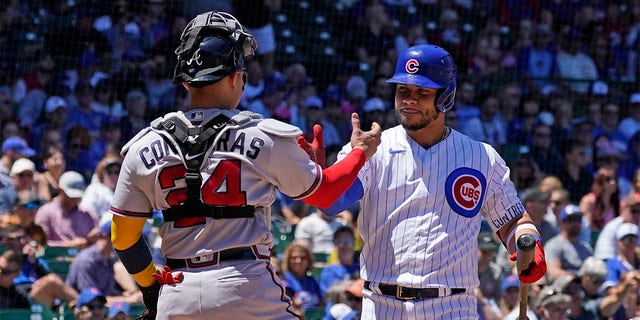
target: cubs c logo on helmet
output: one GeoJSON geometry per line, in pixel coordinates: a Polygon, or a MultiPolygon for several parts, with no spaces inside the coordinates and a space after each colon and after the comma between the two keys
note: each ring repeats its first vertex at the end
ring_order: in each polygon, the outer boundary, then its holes
{"type": "Polygon", "coordinates": [[[418,71],[419,63],[416,59],[410,59],[406,62],[405,67],[406,71],[411,74],[415,73],[418,71]]]}
{"type": "Polygon", "coordinates": [[[486,187],[486,179],[482,173],[474,169],[464,167],[457,169],[450,173],[445,182],[445,196],[449,205],[456,213],[469,218],[478,214],[484,199],[486,187]]]}

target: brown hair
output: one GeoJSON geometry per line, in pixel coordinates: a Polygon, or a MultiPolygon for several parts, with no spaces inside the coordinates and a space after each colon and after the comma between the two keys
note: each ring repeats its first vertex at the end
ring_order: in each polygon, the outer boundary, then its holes
{"type": "Polygon", "coordinates": [[[310,249],[306,246],[302,244],[296,243],[291,243],[285,250],[283,256],[283,260],[282,267],[283,271],[289,271],[290,258],[293,252],[297,250],[303,251],[307,257],[308,261],[307,272],[311,271],[313,267],[313,254],[310,249]]]}

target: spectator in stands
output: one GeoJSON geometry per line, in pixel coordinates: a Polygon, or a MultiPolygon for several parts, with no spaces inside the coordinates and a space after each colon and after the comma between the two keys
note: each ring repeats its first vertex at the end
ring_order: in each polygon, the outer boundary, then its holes
{"type": "Polygon", "coordinates": [[[3,187],[11,185],[11,178],[9,174],[12,167],[15,161],[22,158],[29,158],[35,155],[35,150],[29,147],[25,139],[17,136],[12,136],[5,139],[2,144],[2,156],[0,159],[0,187],[3,187]]]}
{"type": "Polygon", "coordinates": [[[628,142],[632,136],[640,130],[640,92],[636,92],[631,94],[629,98],[629,102],[628,115],[620,121],[618,127],[618,131],[622,134],[625,139],[625,142],[628,142]]]}
{"type": "Polygon", "coordinates": [[[62,135],[66,134],[67,120],[67,112],[68,104],[61,96],[51,96],[46,101],[44,110],[45,112],[44,122],[39,122],[34,124],[30,131],[29,144],[32,145],[37,153],[41,153],[48,146],[50,137],[45,137],[45,134],[51,130],[55,129],[62,135]]]}
{"type": "Polygon", "coordinates": [[[60,176],[59,187],[59,195],[38,209],[36,214],[35,223],[41,226],[47,235],[48,245],[55,246],[77,247],[82,248],[89,246],[95,242],[99,234],[97,226],[97,218],[93,213],[77,208],[80,202],[86,188],[84,177],[77,172],[73,171],[67,171],[60,176]]]}
{"type": "Polygon", "coordinates": [[[580,200],[580,208],[587,218],[594,238],[608,223],[620,215],[620,192],[617,183],[617,175],[614,169],[604,167],[598,170],[595,176],[589,192],[582,196],[580,200]]]}
{"type": "Polygon", "coordinates": [[[81,201],[79,207],[88,209],[98,215],[99,219],[109,210],[122,164],[122,159],[118,154],[110,153],[105,156],[98,164],[91,182],[86,189],[81,201]]]}
{"type": "MultiPolygon", "coordinates": [[[[536,99],[531,98],[523,100],[519,105],[515,106],[519,112],[511,118],[507,124],[507,139],[508,143],[520,145],[527,144],[529,136],[537,122],[537,117],[540,112],[540,101],[536,99]]],[[[509,112],[515,112],[514,110],[509,112]]]]}
{"type": "Polygon", "coordinates": [[[52,79],[53,73],[56,67],[56,62],[53,54],[43,48],[35,51],[33,55],[30,59],[34,62],[32,71],[26,74],[23,79],[26,87],[26,95],[19,105],[18,109],[17,117],[20,127],[25,128],[31,128],[39,121],[45,105],[46,100],[50,94],[50,90],[52,86],[52,79]]]}
{"type": "Polygon", "coordinates": [[[93,110],[91,106],[95,103],[94,88],[87,84],[81,84],[76,88],[77,106],[74,108],[70,108],[67,112],[67,125],[68,131],[75,126],[80,126],[87,130],[91,139],[98,137],[101,123],[106,116],[106,114],[93,110]]]}
{"type": "Polygon", "coordinates": [[[89,155],[88,151],[89,145],[92,139],[88,130],[84,127],[75,125],[68,128],[67,134],[65,137],[64,154],[66,165],[66,170],[79,172],[85,179],[85,181],[89,181],[95,169],[89,159],[89,155]]]}
{"type": "Polygon", "coordinates": [[[103,119],[101,126],[99,137],[90,142],[88,153],[89,153],[89,160],[94,168],[97,166],[99,161],[104,158],[105,155],[111,153],[119,153],[121,146],[121,141],[122,131],[119,125],[119,120],[113,117],[108,117],[103,119]]]}
{"type": "Polygon", "coordinates": [[[607,223],[605,225],[597,238],[597,241],[594,250],[594,256],[599,259],[605,260],[615,258],[618,253],[616,243],[616,233],[618,228],[624,223],[633,223],[640,226],[640,196],[634,195],[630,195],[625,198],[620,205],[620,215],[607,223]]]}
{"type": "Polygon", "coordinates": [[[78,320],[104,320],[107,315],[107,305],[106,307],[107,300],[104,294],[94,287],[88,287],[80,292],[79,296],[78,296],[74,311],[75,318],[78,320]]]}
{"type": "Polygon", "coordinates": [[[560,145],[560,154],[564,157],[563,166],[555,169],[554,173],[561,181],[563,186],[570,192],[570,202],[578,204],[581,198],[590,191],[590,187],[593,181],[593,174],[586,169],[589,162],[587,154],[587,146],[580,141],[571,139],[562,142],[560,145]]]}
{"type": "Polygon", "coordinates": [[[607,317],[602,312],[603,293],[600,289],[605,280],[607,274],[607,270],[605,262],[593,256],[587,258],[579,270],[578,275],[584,294],[582,300],[582,304],[585,309],[590,311],[592,310],[596,311],[599,319],[603,319],[607,317]]]}
{"type": "Polygon", "coordinates": [[[536,186],[539,182],[541,178],[541,173],[538,165],[535,161],[529,154],[529,148],[526,146],[522,146],[519,151],[518,155],[511,166],[512,171],[511,172],[512,180],[520,196],[526,190],[536,186]]]}
{"type": "Polygon", "coordinates": [[[11,168],[10,175],[12,180],[11,185],[4,187],[0,189],[0,213],[5,213],[11,211],[16,200],[19,192],[24,191],[31,191],[35,190],[35,179],[41,179],[41,177],[35,177],[36,172],[35,164],[30,160],[26,158],[16,160],[11,168]]]}
{"type": "Polygon", "coordinates": [[[640,132],[637,132],[630,140],[627,149],[627,151],[623,159],[620,163],[619,171],[620,177],[623,177],[631,183],[629,192],[635,192],[640,193],[640,186],[638,183],[638,176],[640,172],[638,171],[640,162],[640,132]]]}
{"type": "Polygon", "coordinates": [[[119,120],[124,115],[124,108],[121,102],[117,98],[114,90],[112,81],[108,78],[104,78],[97,81],[93,89],[94,98],[90,105],[91,110],[102,114],[106,117],[111,117],[119,120]]]}
{"type": "Polygon", "coordinates": [[[132,278],[126,274],[126,270],[117,266],[120,263],[114,253],[113,246],[110,239],[111,235],[111,223],[109,222],[101,226],[98,238],[94,244],[80,251],[71,264],[69,270],[66,280],[67,285],[79,291],[85,290],[87,288],[94,287],[103,292],[109,305],[117,301],[122,301],[131,304],[142,304],[142,297],[137,286],[132,278]]]}
{"type": "Polygon", "coordinates": [[[551,174],[558,168],[562,166],[562,159],[557,151],[553,141],[552,130],[551,126],[539,121],[532,127],[531,136],[531,156],[538,165],[543,174],[551,174]]]}
{"type": "MultiPolygon", "coordinates": [[[[499,87],[497,93],[500,101],[498,115],[504,119],[502,121],[508,124],[520,113],[520,109],[522,96],[522,91],[521,86],[518,82],[512,81],[499,87]]],[[[508,142],[512,142],[508,135],[507,140],[508,142]]]]}
{"type": "Polygon", "coordinates": [[[233,8],[233,13],[239,21],[247,21],[245,26],[251,34],[255,36],[258,43],[260,44],[256,53],[257,57],[260,61],[266,75],[270,75],[275,71],[276,61],[275,49],[277,44],[274,29],[271,21],[274,13],[279,11],[281,6],[281,1],[257,0],[251,1],[231,1],[233,8]]]}
{"type": "Polygon", "coordinates": [[[283,263],[284,279],[286,284],[287,294],[289,294],[293,301],[294,308],[303,310],[309,308],[324,306],[323,294],[317,281],[314,277],[308,274],[313,269],[313,257],[312,253],[307,246],[297,243],[291,243],[285,250],[283,258],[283,263]]]}
{"type": "Polygon", "coordinates": [[[354,230],[348,226],[341,226],[334,232],[333,240],[335,247],[334,251],[337,253],[337,261],[334,263],[326,266],[321,270],[319,281],[321,291],[325,292],[334,284],[342,280],[359,278],[360,264],[354,248],[355,242],[354,230]]]}
{"type": "Polygon", "coordinates": [[[602,113],[603,117],[600,123],[594,127],[593,134],[594,140],[603,134],[607,136],[611,140],[616,141],[620,141],[624,143],[626,140],[624,136],[618,129],[620,122],[621,117],[620,110],[620,105],[612,101],[608,101],[603,104],[602,109],[602,113]]]}
{"type": "Polygon", "coordinates": [[[78,292],[65,284],[64,280],[60,278],[57,274],[51,272],[43,259],[36,256],[38,249],[38,244],[33,242],[29,237],[24,228],[16,225],[10,225],[2,231],[2,243],[6,249],[22,254],[22,267],[19,274],[13,281],[14,285],[23,295],[28,296],[37,302],[42,304],[50,308],[54,308],[56,303],[71,302],[77,298],[78,292]]]}
{"type": "Polygon", "coordinates": [[[340,140],[340,136],[335,126],[326,120],[324,103],[320,97],[316,95],[311,95],[305,99],[303,103],[299,109],[301,117],[304,119],[300,128],[303,132],[304,137],[309,141],[313,141],[313,126],[319,123],[322,127],[325,148],[330,152],[334,151],[338,152],[341,147],[343,140],[340,140]]]}
{"type": "Polygon", "coordinates": [[[606,261],[608,272],[605,282],[603,286],[607,291],[612,287],[619,285],[623,275],[626,272],[640,269],[640,258],[636,252],[636,248],[638,245],[638,236],[640,232],[637,224],[627,222],[620,225],[616,231],[616,244],[618,253],[614,258],[608,259],[606,261]]]}
{"type": "Polygon", "coordinates": [[[47,243],[46,235],[41,226],[35,224],[35,215],[38,209],[45,201],[36,194],[36,193],[30,190],[26,190],[18,193],[17,198],[12,210],[13,222],[25,229],[27,236],[37,244],[39,250],[43,248],[47,243]]]}
{"type": "Polygon", "coordinates": [[[365,16],[363,20],[355,29],[352,36],[353,42],[351,46],[353,51],[348,54],[360,63],[367,64],[371,68],[377,65],[378,61],[386,56],[394,50],[395,29],[390,14],[385,5],[378,1],[367,3],[365,16]]]}
{"type": "Polygon", "coordinates": [[[514,310],[517,310],[519,299],[519,291],[520,283],[516,275],[506,275],[503,279],[501,285],[501,296],[498,303],[500,310],[501,314],[505,316],[510,313],[514,310]]]}
{"type": "Polygon", "coordinates": [[[602,135],[594,139],[594,147],[593,152],[594,158],[593,162],[594,172],[596,172],[600,169],[607,168],[616,173],[619,192],[619,196],[625,196],[631,189],[631,182],[626,176],[617,174],[622,170],[620,166],[624,157],[625,146],[618,142],[611,139],[604,135],[602,135]]]}
{"type": "Polygon", "coordinates": [[[582,50],[584,34],[578,29],[573,29],[561,38],[562,40],[557,57],[559,69],[559,77],[566,80],[563,85],[570,89],[571,92],[583,95],[588,93],[591,81],[597,80],[599,75],[597,67],[592,57],[582,50]]]}
{"type": "Polygon", "coordinates": [[[333,251],[334,247],[333,237],[336,231],[342,226],[346,225],[346,222],[340,218],[330,217],[324,214],[320,209],[316,208],[311,214],[302,218],[297,225],[294,236],[295,242],[305,246],[314,253],[326,254],[327,255],[333,251]]]}
{"type": "Polygon", "coordinates": [[[147,112],[148,107],[147,96],[142,90],[133,89],[128,92],[127,93],[124,101],[127,112],[126,116],[122,116],[120,123],[122,134],[121,138],[123,142],[127,142],[137,133],[148,125],[147,112]]]}
{"type": "Polygon", "coordinates": [[[545,242],[544,246],[548,264],[548,278],[552,281],[563,275],[576,274],[585,259],[593,254],[593,249],[589,243],[584,241],[580,240],[580,236],[582,224],[583,214],[577,206],[573,205],[567,205],[560,213],[559,217],[560,223],[560,233],[545,242]]]}
{"type": "Polygon", "coordinates": [[[475,84],[469,80],[465,80],[457,87],[459,88],[456,95],[455,109],[458,117],[458,126],[460,130],[464,130],[468,127],[468,123],[473,119],[478,119],[480,116],[480,110],[477,103],[477,100],[475,84]]]}
{"type": "Polygon", "coordinates": [[[23,309],[30,308],[30,303],[27,297],[26,297],[18,291],[12,281],[19,275],[22,265],[22,259],[21,254],[13,250],[6,250],[0,257],[0,309],[23,309]]]}
{"type": "Polygon", "coordinates": [[[249,105],[256,99],[258,98],[265,87],[265,82],[264,70],[262,65],[258,59],[250,59],[246,62],[247,64],[247,81],[244,87],[244,93],[240,102],[239,107],[243,109],[248,109],[249,105]]]}
{"type": "Polygon", "coordinates": [[[571,298],[568,294],[562,293],[560,289],[552,286],[546,286],[541,291],[537,305],[536,312],[540,315],[539,320],[562,320],[567,319],[567,316],[570,312],[571,304],[572,302],[571,298]]]}
{"type": "Polygon", "coordinates": [[[518,72],[519,76],[523,77],[523,81],[528,89],[536,93],[548,92],[550,88],[555,86],[552,82],[554,78],[558,75],[557,54],[552,45],[552,33],[549,25],[540,23],[533,26],[532,43],[520,48],[517,54],[518,68],[518,72]]]}
{"type": "Polygon", "coordinates": [[[49,201],[59,194],[59,187],[58,183],[61,175],[66,171],[66,161],[62,152],[62,149],[52,146],[44,150],[42,158],[44,170],[41,174],[42,178],[38,180],[37,191],[38,195],[45,201],[49,201]]]}
{"type": "Polygon", "coordinates": [[[374,97],[366,100],[362,107],[361,112],[361,123],[365,128],[368,126],[370,127],[373,122],[377,122],[379,124],[383,127],[385,127],[386,116],[386,112],[388,108],[387,104],[381,98],[374,97]]]}
{"type": "Polygon", "coordinates": [[[481,114],[477,117],[470,118],[465,127],[460,129],[462,132],[477,140],[485,142],[491,145],[499,151],[506,142],[506,123],[502,122],[502,118],[496,116],[498,111],[499,103],[498,97],[490,93],[485,93],[480,99],[480,106],[481,114]]]}
{"type": "Polygon", "coordinates": [[[526,211],[530,214],[533,221],[540,233],[542,241],[542,243],[547,243],[547,241],[557,234],[558,230],[551,224],[543,218],[546,213],[547,208],[549,204],[549,200],[550,196],[549,192],[543,192],[534,187],[526,190],[521,194],[521,199],[526,211]]]}
{"type": "Polygon", "coordinates": [[[491,232],[481,232],[478,236],[478,274],[480,282],[479,288],[483,298],[489,301],[492,305],[496,305],[502,294],[500,285],[504,276],[503,268],[495,262],[495,258],[498,251],[498,243],[491,232]]]}

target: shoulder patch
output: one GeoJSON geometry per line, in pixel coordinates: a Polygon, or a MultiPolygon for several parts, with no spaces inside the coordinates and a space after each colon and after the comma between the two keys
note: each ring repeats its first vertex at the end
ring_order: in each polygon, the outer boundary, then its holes
{"type": "Polygon", "coordinates": [[[477,215],[481,208],[485,196],[487,183],[485,176],[479,171],[471,168],[463,167],[457,169],[450,173],[445,182],[445,196],[448,203],[452,210],[461,215],[468,218],[477,215]]]}
{"type": "Polygon", "coordinates": [[[302,134],[302,131],[297,127],[284,122],[273,119],[265,119],[259,122],[257,126],[259,129],[267,133],[283,137],[296,137],[302,134]]]}

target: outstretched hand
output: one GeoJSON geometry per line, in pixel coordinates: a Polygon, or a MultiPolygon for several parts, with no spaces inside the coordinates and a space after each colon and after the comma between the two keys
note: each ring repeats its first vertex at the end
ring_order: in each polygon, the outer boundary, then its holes
{"type": "Polygon", "coordinates": [[[327,167],[326,166],[326,158],[324,145],[323,138],[323,134],[322,127],[318,124],[313,125],[313,141],[310,143],[305,139],[303,135],[299,136],[297,140],[298,145],[308,154],[311,159],[323,168],[327,167]]]}
{"type": "Polygon", "coordinates": [[[359,117],[357,113],[352,113],[351,117],[352,129],[351,140],[350,140],[352,148],[359,148],[363,150],[366,156],[367,160],[371,158],[376,151],[378,146],[381,142],[381,134],[382,130],[380,126],[377,122],[372,122],[371,130],[367,131],[362,131],[360,127],[360,122],[359,117]]]}
{"type": "Polygon", "coordinates": [[[183,273],[181,272],[177,272],[174,276],[171,270],[168,266],[164,266],[164,267],[161,271],[161,273],[155,273],[151,275],[162,285],[172,285],[176,284],[181,283],[183,278],[183,273]]]}

